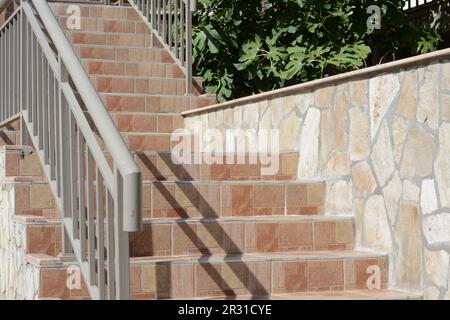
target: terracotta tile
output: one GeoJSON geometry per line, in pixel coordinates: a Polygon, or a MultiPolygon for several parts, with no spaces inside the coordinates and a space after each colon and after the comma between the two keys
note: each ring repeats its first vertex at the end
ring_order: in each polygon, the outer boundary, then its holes
{"type": "Polygon", "coordinates": [[[29,185],[17,185],[14,187],[15,207],[17,209],[26,208],[30,208],[30,194],[29,185]]]}
{"type": "Polygon", "coordinates": [[[330,287],[335,286],[344,286],[344,279],[343,260],[333,260],[329,261],[325,260],[317,260],[315,261],[308,261],[308,289],[312,291],[321,290],[330,290],[330,287]]]}
{"type": "Polygon", "coordinates": [[[66,277],[67,279],[66,269],[60,268],[46,268],[41,270],[41,278],[40,297],[45,298],[54,298],[69,299],[69,290],[66,285],[66,277]]]}
{"type": "Polygon", "coordinates": [[[55,256],[60,252],[55,252],[56,231],[54,226],[28,226],[27,231],[27,252],[30,253],[42,254],[46,254],[50,256],[55,256]]]}
{"type": "Polygon", "coordinates": [[[285,204],[285,185],[255,185],[254,190],[254,194],[255,198],[254,203],[255,207],[284,208],[285,204]]]}
{"type": "Polygon", "coordinates": [[[193,253],[197,253],[199,250],[199,242],[197,232],[197,224],[177,224],[173,226],[173,255],[183,255],[193,253]]]}
{"type": "Polygon", "coordinates": [[[231,195],[232,215],[237,216],[248,216],[252,215],[254,211],[253,200],[254,195],[253,186],[249,185],[232,185],[231,188],[231,195]]]}
{"type": "Polygon", "coordinates": [[[200,264],[195,264],[195,297],[203,297],[215,293],[216,296],[219,292],[223,292],[223,282],[220,264],[208,264],[204,263],[200,264]]]}
{"type": "Polygon", "coordinates": [[[170,270],[171,279],[170,296],[172,298],[178,299],[181,298],[192,298],[194,295],[194,275],[193,277],[194,268],[192,264],[172,264],[170,270]]]}
{"type": "Polygon", "coordinates": [[[313,250],[312,227],[312,222],[289,222],[287,223],[280,223],[280,237],[279,242],[281,250],[295,251],[300,250],[313,250]]]}
{"type": "Polygon", "coordinates": [[[166,255],[171,255],[172,253],[171,248],[172,250],[171,240],[172,242],[171,229],[171,225],[155,224],[153,225],[144,225],[143,230],[139,232],[131,234],[130,239],[130,255],[133,257],[153,256],[166,255]]]}
{"type": "Polygon", "coordinates": [[[155,265],[143,265],[141,268],[141,289],[142,293],[154,293],[156,298],[170,298],[170,292],[172,285],[170,274],[170,265],[166,264],[157,264],[155,265]]]}
{"type": "Polygon", "coordinates": [[[30,207],[33,208],[37,208],[41,209],[48,208],[54,208],[55,205],[53,195],[51,191],[49,186],[45,184],[46,185],[31,185],[30,188],[30,207]]]}
{"type": "Polygon", "coordinates": [[[286,186],[287,190],[287,207],[288,211],[290,210],[294,210],[299,207],[303,207],[307,205],[307,199],[306,186],[303,184],[289,184],[286,186]]]}
{"type": "Polygon", "coordinates": [[[308,287],[307,267],[307,263],[305,262],[292,261],[292,262],[288,261],[284,263],[284,284],[285,292],[298,292],[307,291],[308,287]]]}
{"type": "Polygon", "coordinates": [[[324,205],[325,193],[325,184],[323,183],[319,183],[315,184],[308,184],[307,187],[307,196],[308,206],[322,206],[324,205]]]}
{"type": "Polygon", "coordinates": [[[257,248],[258,252],[274,252],[278,251],[279,247],[279,223],[257,223],[256,226],[256,240],[257,248]]]}

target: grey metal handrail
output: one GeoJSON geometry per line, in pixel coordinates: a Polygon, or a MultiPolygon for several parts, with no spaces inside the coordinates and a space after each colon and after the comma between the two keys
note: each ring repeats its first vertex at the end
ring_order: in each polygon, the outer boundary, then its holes
{"type": "MultiPolygon", "coordinates": [[[[191,95],[193,91],[192,56],[192,15],[196,10],[196,0],[128,0],[129,4],[134,8],[151,29],[153,35],[171,55],[174,60],[184,72],[186,79],[186,93],[191,95]]],[[[152,45],[154,45],[154,40],[152,36],[152,45]]]]}
{"type": "Polygon", "coordinates": [[[29,135],[37,151],[63,219],[64,230],[63,253],[68,255],[73,252],[85,278],[92,299],[128,299],[130,295],[129,248],[128,233],[139,230],[141,225],[141,174],[122,138],[74,52],[45,0],[22,1],[18,10],[12,14],[0,30],[0,122],[19,114],[21,118],[21,142],[26,145],[29,135]],[[111,166],[102,148],[102,144],[110,154],[111,166]],[[88,110],[91,121],[86,118],[83,108],[88,110]]]}

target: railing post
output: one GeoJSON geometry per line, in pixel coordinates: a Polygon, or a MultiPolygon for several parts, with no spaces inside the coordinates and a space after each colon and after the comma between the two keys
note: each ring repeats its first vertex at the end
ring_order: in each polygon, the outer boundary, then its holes
{"type": "MultiPolygon", "coordinates": [[[[152,30],[156,30],[156,6],[155,1],[158,1],[156,0],[147,0],[150,1],[150,8],[151,12],[150,17],[150,21],[152,30]]],[[[151,37],[151,46],[154,47],[155,43],[155,37],[152,32],[151,37]]]]}
{"type": "MultiPolygon", "coordinates": [[[[70,123],[69,119],[70,115],[69,107],[63,94],[61,86],[69,81],[69,74],[60,56],[58,56],[59,70],[59,95],[58,103],[60,122],[59,132],[60,160],[60,176],[62,181],[61,186],[61,200],[62,204],[61,209],[64,212],[61,212],[62,218],[72,218],[71,205],[71,196],[70,179],[71,175],[70,162],[70,134],[69,129],[70,123]]],[[[62,235],[63,243],[62,252],[59,257],[65,261],[74,259],[74,255],[70,240],[63,225],[62,235]]]]}
{"type": "Polygon", "coordinates": [[[196,0],[186,0],[186,11],[185,9],[186,15],[186,94],[188,95],[192,94],[193,89],[192,78],[192,20],[192,15],[196,10],[196,0]]]}
{"type": "Polygon", "coordinates": [[[114,169],[115,186],[114,209],[114,228],[115,250],[115,268],[116,282],[115,280],[116,288],[116,299],[123,300],[130,300],[130,270],[129,247],[129,240],[128,233],[124,232],[123,223],[123,180],[121,174],[116,166],[114,169]]]}

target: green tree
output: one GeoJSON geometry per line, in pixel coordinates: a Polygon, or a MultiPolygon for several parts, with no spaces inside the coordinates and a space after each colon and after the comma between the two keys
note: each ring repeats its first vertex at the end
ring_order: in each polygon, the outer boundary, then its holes
{"type": "Polygon", "coordinates": [[[435,50],[440,37],[436,34],[415,29],[408,24],[408,19],[402,9],[405,0],[244,0],[199,0],[198,10],[194,17],[194,69],[204,79],[208,92],[215,93],[220,101],[275,89],[332,75],[395,59],[435,50]],[[367,26],[368,13],[367,8],[374,4],[381,8],[381,29],[372,29],[367,26]]]}

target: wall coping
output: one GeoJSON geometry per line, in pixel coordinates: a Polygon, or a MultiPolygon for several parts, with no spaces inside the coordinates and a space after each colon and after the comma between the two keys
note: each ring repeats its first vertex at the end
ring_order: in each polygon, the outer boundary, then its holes
{"type": "Polygon", "coordinates": [[[277,98],[291,95],[307,91],[350,80],[359,80],[381,74],[407,68],[413,66],[417,66],[438,60],[450,58],[450,48],[448,48],[430,53],[416,56],[396,61],[370,67],[340,74],[328,77],[275,90],[261,93],[205,107],[195,109],[184,112],[180,114],[185,117],[194,116],[199,114],[212,112],[265,100],[271,100],[277,98]]]}

